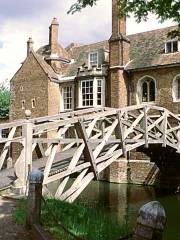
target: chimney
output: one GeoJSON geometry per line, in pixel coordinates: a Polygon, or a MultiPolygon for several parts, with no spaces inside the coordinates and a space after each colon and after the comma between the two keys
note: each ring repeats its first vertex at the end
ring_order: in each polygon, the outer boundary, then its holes
{"type": "Polygon", "coordinates": [[[109,47],[110,55],[109,53],[110,69],[110,78],[108,91],[108,96],[110,96],[109,101],[109,105],[114,108],[119,108],[126,107],[128,104],[129,93],[128,92],[128,80],[125,73],[124,68],[127,63],[128,63],[129,59],[129,50],[130,42],[128,38],[126,36],[126,19],[120,19],[118,15],[118,0],[112,0],[112,34],[110,39],[109,40],[109,47]]]}
{"type": "Polygon", "coordinates": [[[118,0],[112,0],[112,38],[115,38],[121,35],[126,35],[126,18],[120,19],[118,13],[118,0]]]}
{"type": "Polygon", "coordinates": [[[31,37],[30,36],[27,42],[27,57],[29,54],[33,49],[33,45],[34,43],[31,37]]]}
{"type": "Polygon", "coordinates": [[[54,17],[51,24],[49,28],[49,44],[51,48],[51,53],[55,53],[57,52],[58,40],[58,36],[59,24],[57,20],[58,19],[54,17]]]}

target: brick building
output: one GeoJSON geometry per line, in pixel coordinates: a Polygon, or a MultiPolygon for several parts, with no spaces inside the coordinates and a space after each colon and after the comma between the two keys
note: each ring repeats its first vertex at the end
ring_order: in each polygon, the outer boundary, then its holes
{"type": "MultiPolygon", "coordinates": [[[[112,34],[109,40],[86,45],[80,45],[76,43],[71,43],[66,49],[58,43],[58,35],[59,25],[56,18],[54,18],[49,28],[49,43],[36,51],[33,48],[33,41],[30,37],[27,43],[27,56],[22,65],[11,80],[11,97],[10,120],[12,120],[24,118],[24,113],[25,109],[30,109],[32,113],[32,117],[37,117],[57,114],[64,111],[70,111],[84,108],[102,106],[121,107],[149,102],[153,102],[157,105],[165,107],[176,114],[178,114],[180,109],[180,40],[168,38],[168,33],[176,29],[176,26],[130,35],[126,35],[126,19],[120,20],[117,15],[116,0],[112,0],[112,34]]],[[[137,176],[137,171],[144,173],[137,182],[144,182],[144,180],[155,166],[148,161],[142,161],[142,159],[152,159],[152,149],[148,150],[138,149],[135,154],[131,152],[130,159],[137,159],[139,160],[131,163],[131,173],[137,176]]],[[[115,169],[124,169],[125,172],[129,167],[127,161],[121,161],[111,165],[110,172],[110,180],[116,172],[118,174],[113,181],[122,182],[121,171],[115,171],[115,169]]],[[[153,155],[153,159],[157,160],[162,153],[161,149],[156,150],[156,154],[153,155]]],[[[169,148],[163,156],[168,156],[169,148]]]]}
{"type": "Polygon", "coordinates": [[[27,43],[27,57],[20,68],[11,80],[11,90],[12,94],[10,114],[10,120],[18,119],[24,117],[24,109],[31,109],[33,117],[56,114],[60,112],[96,106],[104,106],[121,107],[129,105],[139,104],[143,102],[154,102],[158,105],[166,107],[176,113],[179,113],[180,103],[180,44],[177,39],[171,39],[167,37],[168,32],[176,29],[176,26],[126,36],[126,20],[121,20],[117,17],[116,6],[116,0],[112,0],[112,35],[108,41],[104,41],[87,45],[80,45],[76,43],[72,43],[66,48],[62,47],[58,42],[58,33],[59,25],[56,18],[54,18],[49,28],[49,44],[42,47],[35,52],[33,48],[33,42],[30,37],[27,43]]]}

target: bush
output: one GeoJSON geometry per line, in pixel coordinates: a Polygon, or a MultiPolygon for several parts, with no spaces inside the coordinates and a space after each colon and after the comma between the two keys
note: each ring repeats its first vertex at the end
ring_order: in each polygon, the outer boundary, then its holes
{"type": "Polygon", "coordinates": [[[8,87],[6,87],[1,84],[0,87],[0,118],[7,118],[9,115],[10,97],[10,91],[6,88],[8,87]]]}

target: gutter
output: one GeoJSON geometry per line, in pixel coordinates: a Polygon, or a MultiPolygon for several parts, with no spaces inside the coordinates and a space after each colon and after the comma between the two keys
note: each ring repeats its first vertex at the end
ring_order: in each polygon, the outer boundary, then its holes
{"type": "Polygon", "coordinates": [[[180,65],[180,63],[173,63],[175,64],[170,64],[160,65],[156,65],[148,67],[141,68],[137,68],[131,69],[132,68],[126,69],[124,70],[129,71],[135,72],[136,71],[141,71],[155,69],[164,68],[179,67],[180,65]]]}

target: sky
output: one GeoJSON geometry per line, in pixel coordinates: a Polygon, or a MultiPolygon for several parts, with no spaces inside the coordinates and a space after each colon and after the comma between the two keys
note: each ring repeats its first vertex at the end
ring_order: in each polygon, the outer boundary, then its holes
{"type": "MultiPolygon", "coordinates": [[[[99,0],[97,5],[92,8],[88,7],[80,12],[73,15],[66,13],[70,7],[76,0],[0,0],[0,47],[0,82],[9,81],[21,65],[26,56],[26,43],[29,37],[32,37],[34,42],[34,50],[37,50],[39,47],[48,43],[48,36],[49,26],[53,17],[57,17],[60,25],[59,28],[59,42],[65,47],[72,42],[75,42],[83,44],[109,39],[111,32],[111,0],[99,0]]],[[[168,26],[175,25],[169,21],[162,24],[159,24],[157,19],[151,15],[149,21],[138,24],[134,21],[133,17],[127,20],[127,34],[132,34],[168,26]]]]}

